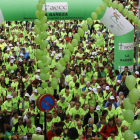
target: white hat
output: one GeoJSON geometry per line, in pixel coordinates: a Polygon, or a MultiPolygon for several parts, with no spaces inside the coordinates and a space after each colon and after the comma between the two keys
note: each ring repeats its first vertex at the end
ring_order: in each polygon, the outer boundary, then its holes
{"type": "Polygon", "coordinates": [[[97,50],[97,52],[100,52],[100,50],[97,50]]]}
{"type": "Polygon", "coordinates": [[[10,98],[12,98],[14,96],[8,95],[7,94],[7,99],[10,98]]]}
{"type": "Polygon", "coordinates": [[[85,76],[85,73],[80,74],[83,76],[85,76]]]}
{"type": "Polygon", "coordinates": [[[40,69],[37,69],[37,72],[40,72],[40,69]]]}
{"type": "Polygon", "coordinates": [[[56,41],[53,42],[56,43],[56,41]]]}
{"type": "Polygon", "coordinates": [[[88,42],[88,40],[84,40],[87,42],[88,42]]]}
{"type": "Polygon", "coordinates": [[[139,72],[137,71],[136,70],[135,74],[139,75],[139,72]]]}
{"type": "Polygon", "coordinates": [[[92,52],[92,55],[95,55],[96,52],[92,52]]]}
{"type": "Polygon", "coordinates": [[[11,47],[11,49],[14,49],[14,47],[11,47]]]}
{"type": "Polygon", "coordinates": [[[115,46],[111,47],[114,48],[114,47],[115,46]]]}
{"type": "Polygon", "coordinates": [[[60,37],[59,41],[63,40],[61,39],[60,37]]]}
{"type": "Polygon", "coordinates": [[[135,134],[134,133],[134,138],[137,139],[139,137],[135,134]]]}
{"type": "Polygon", "coordinates": [[[75,64],[74,63],[74,67],[79,65],[75,64]]]}
{"type": "Polygon", "coordinates": [[[19,61],[20,62],[24,61],[20,58],[19,61]]]}
{"type": "Polygon", "coordinates": [[[93,91],[96,95],[97,93],[97,89],[95,88],[93,88],[93,91]]]}
{"type": "Polygon", "coordinates": [[[87,47],[89,44],[86,44],[87,47]]]}
{"type": "Polygon", "coordinates": [[[41,128],[39,127],[37,127],[36,130],[36,132],[40,133],[41,132],[41,128]]]}
{"type": "Polygon", "coordinates": [[[4,47],[7,47],[7,44],[5,44],[4,47]]]}
{"type": "Polygon", "coordinates": [[[63,23],[63,20],[59,21],[62,23],[63,23]]]}
{"type": "Polygon", "coordinates": [[[52,31],[48,32],[51,33],[52,33],[52,31]]]}
{"type": "Polygon", "coordinates": [[[52,56],[54,56],[53,52],[51,55],[52,56]]]}
{"type": "Polygon", "coordinates": [[[34,29],[34,27],[31,28],[34,29]]]}
{"type": "Polygon", "coordinates": [[[108,50],[106,47],[104,50],[108,50]]]}
{"type": "Polygon", "coordinates": [[[59,31],[56,31],[56,33],[59,33],[59,31]]]}
{"type": "Polygon", "coordinates": [[[94,57],[92,56],[89,58],[94,59],[94,57]]]}
{"type": "Polygon", "coordinates": [[[14,45],[10,44],[9,44],[10,47],[14,45]]]}
{"type": "Polygon", "coordinates": [[[121,81],[122,80],[117,80],[117,84],[118,82],[120,85],[121,81]]]}
{"type": "Polygon", "coordinates": [[[98,28],[97,28],[96,31],[100,29],[98,28]]]}
{"type": "Polygon", "coordinates": [[[37,89],[34,89],[34,92],[37,93],[37,89]]]}
{"type": "Polygon", "coordinates": [[[1,40],[4,41],[4,39],[1,40]]]}
{"type": "Polygon", "coordinates": [[[66,30],[64,28],[61,30],[66,30]]]}
{"type": "Polygon", "coordinates": [[[23,24],[26,24],[26,22],[23,22],[23,24]]]}
{"type": "Polygon", "coordinates": [[[7,51],[10,51],[10,48],[7,48],[7,51]]]}
{"type": "Polygon", "coordinates": [[[69,37],[72,37],[70,34],[69,37]]]}
{"type": "Polygon", "coordinates": [[[97,89],[100,89],[102,87],[98,86],[97,85],[97,89]]]}
{"type": "Polygon", "coordinates": [[[22,53],[18,56],[24,56],[24,54],[22,53]]]}
{"type": "Polygon", "coordinates": [[[7,24],[6,27],[9,27],[7,24]]]}
{"type": "Polygon", "coordinates": [[[96,108],[96,110],[100,110],[100,106],[98,105],[96,108]]]}
{"type": "Polygon", "coordinates": [[[53,51],[51,52],[54,54],[57,52],[53,51]]]}
{"type": "Polygon", "coordinates": [[[11,59],[15,59],[15,57],[13,56],[10,57],[11,59]]]}
{"type": "Polygon", "coordinates": [[[13,69],[11,72],[12,73],[14,73],[13,69]]]}
{"type": "Polygon", "coordinates": [[[62,49],[62,47],[58,48],[61,49],[62,49]]]}
{"type": "Polygon", "coordinates": [[[10,63],[14,63],[14,61],[12,60],[10,60],[10,63]]]}
{"type": "Polygon", "coordinates": [[[88,31],[85,32],[88,33],[88,31]]]}
{"type": "Polygon", "coordinates": [[[49,41],[51,39],[48,38],[45,40],[49,41]]]}
{"type": "Polygon", "coordinates": [[[60,58],[57,56],[54,58],[58,60],[60,58]]]}
{"type": "Polygon", "coordinates": [[[57,54],[58,57],[62,57],[61,56],[60,52],[59,54],[57,54]]]}
{"type": "Polygon", "coordinates": [[[106,85],[105,90],[109,90],[110,89],[108,85],[107,87],[106,85]]]}
{"type": "Polygon", "coordinates": [[[88,89],[89,90],[93,90],[90,86],[88,89]]]}
{"type": "Polygon", "coordinates": [[[42,80],[39,78],[41,77],[37,75],[35,78],[35,79],[40,80],[42,80]]]}
{"type": "Polygon", "coordinates": [[[104,31],[103,29],[102,33],[106,32],[104,31]]]}
{"type": "Polygon", "coordinates": [[[110,96],[110,99],[114,100],[115,99],[114,96],[110,96]]]}
{"type": "Polygon", "coordinates": [[[29,97],[29,94],[27,93],[24,95],[27,97],[29,97]]]}

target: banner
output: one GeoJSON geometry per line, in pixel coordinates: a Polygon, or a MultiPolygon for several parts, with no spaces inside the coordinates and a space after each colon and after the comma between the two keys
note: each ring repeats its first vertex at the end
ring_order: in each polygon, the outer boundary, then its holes
{"type": "Polygon", "coordinates": [[[3,23],[4,22],[4,18],[1,10],[0,8],[0,26],[2,22],[3,23]]]}

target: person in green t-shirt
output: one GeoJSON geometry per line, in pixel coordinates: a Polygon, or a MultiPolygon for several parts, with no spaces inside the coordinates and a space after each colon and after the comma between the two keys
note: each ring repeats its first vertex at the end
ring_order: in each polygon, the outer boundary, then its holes
{"type": "Polygon", "coordinates": [[[63,140],[63,137],[61,137],[62,131],[62,129],[58,128],[55,130],[56,137],[55,135],[51,140],[63,140]]]}
{"type": "Polygon", "coordinates": [[[29,119],[26,120],[26,124],[27,126],[25,128],[26,136],[27,134],[28,139],[31,139],[33,134],[37,133],[36,132],[36,128],[34,124],[33,126],[31,123],[31,120],[29,119]]]}
{"type": "Polygon", "coordinates": [[[120,140],[118,136],[116,136],[116,132],[115,131],[111,131],[110,136],[107,140],[120,140]]]}
{"type": "Polygon", "coordinates": [[[41,135],[42,131],[40,127],[37,127],[36,130],[36,134],[33,134],[32,136],[32,140],[44,140],[44,135],[41,135]]]}

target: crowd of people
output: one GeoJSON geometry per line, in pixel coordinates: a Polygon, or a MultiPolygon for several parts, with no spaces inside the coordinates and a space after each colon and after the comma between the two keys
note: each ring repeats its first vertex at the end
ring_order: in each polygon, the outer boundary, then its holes
{"type": "MultiPolygon", "coordinates": [[[[46,135],[47,140],[64,140],[62,139],[71,140],[124,140],[124,132],[130,129],[131,123],[125,121],[123,115],[125,111],[123,104],[124,99],[128,98],[129,91],[125,83],[126,76],[133,74],[137,82],[136,88],[140,89],[140,67],[134,73],[130,73],[128,67],[125,67],[123,72],[114,69],[114,36],[112,32],[104,26],[99,20],[93,22],[92,26],[88,25],[89,30],[85,32],[84,37],[81,37],[77,47],[74,47],[74,51],[71,56],[70,60],[65,66],[60,78],[58,78],[58,83],[56,89],[54,89],[55,106],[52,110],[47,112],[46,126],[47,130],[46,135]],[[95,44],[97,38],[103,33],[104,42],[105,46],[97,47],[95,44]]],[[[0,27],[0,134],[1,140],[44,140],[44,112],[38,109],[36,105],[36,101],[39,96],[37,89],[44,81],[40,79],[40,74],[41,70],[37,64],[41,61],[36,58],[36,50],[40,49],[40,45],[36,44],[35,40],[36,34],[34,31],[34,21],[5,21],[0,27]]],[[[56,69],[56,65],[60,59],[65,55],[64,51],[68,49],[68,44],[72,42],[73,36],[77,32],[79,28],[82,28],[82,24],[86,22],[85,20],[81,21],[77,20],[73,21],[65,21],[48,21],[49,26],[47,30],[48,36],[47,40],[49,44],[46,47],[46,56],[51,59],[51,64],[47,67],[49,67],[48,73],[50,76],[48,81],[47,79],[48,87],[44,88],[45,94],[48,94],[48,90],[51,86],[51,82],[54,76],[54,72],[56,69]]],[[[135,106],[133,110],[135,115],[135,119],[140,119],[140,99],[135,104],[135,106]]],[[[130,1],[127,5],[124,1],[123,3],[126,8],[133,11],[136,16],[138,12],[133,5],[133,1],[130,1]]],[[[135,140],[140,139],[140,130],[134,134],[135,140]]],[[[136,33],[137,27],[130,21],[134,25],[136,33]]],[[[136,37],[133,38],[136,42],[136,37]]]]}

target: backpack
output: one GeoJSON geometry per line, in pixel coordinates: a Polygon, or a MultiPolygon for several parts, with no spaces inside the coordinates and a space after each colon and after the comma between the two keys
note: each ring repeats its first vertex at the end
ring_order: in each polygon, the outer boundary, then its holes
{"type": "MultiPolygon", "coordinates": [[[[105,125],[104,134],[106,132],[107,126],[107,122],[105,125]]],[[[115,127],[115,132],[117,128],[115,124],[112,125],[115,127]]]]}

